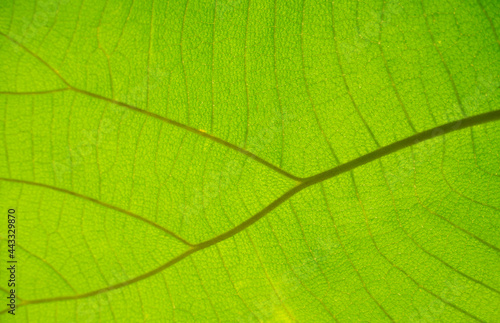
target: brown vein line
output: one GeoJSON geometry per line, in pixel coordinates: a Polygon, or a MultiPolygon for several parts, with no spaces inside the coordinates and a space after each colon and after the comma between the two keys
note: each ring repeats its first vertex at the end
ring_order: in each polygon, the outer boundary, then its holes
{"type": "Polygon", "coordinates": [[[3,130],[4,154],[7,166],[8,175],[11,176],[11,171],[9,155],[8,151],[9,151],[8,147],[7,134],[7,113],[9,105],[8,103],[8,99],[6,97],[5,99],[4,119],[3,121],[4,125],[3,130]]]}
{"type": "Polygon", "coordinates": [[[376,249],[378,254],[386,260],[393,268],[397,269],[405,275],[409,279],[420,289],[422,289],[442,302],[447,305],[450,306],[466,315],[478,321],[485,322],[480,319],[471,313],[470,313],[454,304],[445,300],[438,295],[434,293],[418,282],[403,269],[395,264],[394,262],[389,259],[386,255],[382,253],[377,243],[374,238],[368,218],[363,204],[359,195],[358,190],[355,183],[356,196],[360,205],[369,234],[372,242],[376,249]]]}
{"type": "Polygon", "coordinates": [[[430,26],[428,20],[427,14],[424,7],[423,0],[421,0],[420,3],[422,10],[426,26],[426,28],[431,38],[434,47],[438,54],[447,74],[451,84],[460,109],[463,116],[467,115],[464,108],[460,97],[458,93],[458,89],[457,88],[451,72],[443,57],[443,56],[437,45],[433,34],[431,31],[430,26]]]}
{"type": "MultiPolygon", "coordinates": [[[[423,286],[419,286],[419,287],[435,297],[445,304],[470,317],[480,322],[486,322],[484,321],[472,314],[466,311],[452,303],[447,301],[436,294],[429,290],[423,286]]],[[[415,284],[419,284],[415,281],[410,277],[409,277],[415,284]]]]}
{"type": "MultiPolygon", "coordinates": [[[[257,248],[250,235],[247,230],[246,232],[247,236],[254,250],[258,260],[266,278],[266,279],[271,287],[274,294],[278,300],[281,306],[285,311],[288,317],[291,321],[295,321],[295,319],[287,307],[284,303],[282,298],[279,294],[275,286],[275,285],[269,276],[268,270],[266,268],[263,263],[257,248]]],[[[275,306],[274,303],[273,306],[275,306]]]]}
{"type": "Polygon", "coordinates": [[[500,110],[495,110],[474,116],[465,118],[426,130],[373,151],[355,159],[316,175],[304,179],[304,184],[312,185],[319,182],[345,172],[387,155],[421,142],[456,131],[468,128],[474,126],[498,120],[500,119],[500,110]]]}
{"type": "Polygon", "coordinates": [[[168,296],[171,304],[172,312],[172,318],[171,322],[176,322],[175,317],[175,309],[176,307],[174,302],[173,301],[169,286],[168,286],[169,284],[164,276],[165,275],[160,275],[164,281],[168,296]]]}
{"type": "Polygon", "coordinates": [[[219,247],[217,246],[216,245],[216,250],[222,263],[230,282],[236,294],[242,303],[252,316],[258,321],[258,318],[255,313],[251,310],[249,306],[241,295],[240,292],[236,286],[230,274],[230,272],[225,262],[219,247]]]}
{"type": "Polygon", "coordinates": [[[318,263],[316,255],[314,254],[306,237],[303,226],[297,213],[294,206],[293,207],[292,201],[289,201],[290,208],[300,228],[302,237],[314,262],[319,269],[328,286],[328,288],[323,296],[324,298],[328,294],[331,289],[331,284],[319,263],[318,263]]]}
{"type": "MultiPolygon", "coordinates": [[[[227,276],[233,287],[238,297],[254,318],[258,320],[257,316],[250,308],[247,304],[244,299],[240,294],[240,292],[236,286],[236,285],[232,278],[228,267],[227,266],[222,253],[218,245],[215,245],[215,248],[219,255],[221,261],[226,271],[227,276]]],[[[219,204],[224,215],[228,222],[232,225],[234,225],[234,224],[228,216],[223,205],[220,195],[219,194],[218,201],[219,199],[219,204]]],[[[237,253],[240,254],[237,242],[234,239],[232,242],[237,253]]],[[[210,228],[213,233],[213,229],[211,226],[210,228]]],[[[241,199],[241,194],[238,194],[240,197],[241,199]]],[[[245,208],[247,209],[246,205],[245,208]]]]}
{"type": "Polygon", "coordinates": [[[192,247],[193,245],[173,232],[163,227],[156,223],[141,216],[131,212],[87,196],[71,191],[65,189],[52,186],[46,184],[17,179],[13,179],[0,177],[0,180],[14,183],[23,184],[45,188],[55,191],[71,195],[94,203],[130,216],[146,223],[164,232],[186,245],[192,247]]]}
{"type": "Polygon", "coordinates": [[[452,191],[461,197],[466,199],[476,204],[492,209],[496,211],[500,211],[500,209],[495,206],[484,203],[480,201],[475,200],[472,198],[460,192],[452,186],[445,174],[443,169],[444,159],[443,157],[441,164],[441,174],[445,182],[450,189],[452,191]]]}
{"type": "MultiPolygon", "coordinates": [[[[12,0],[12,10],[10,16],[9,24],[7,29],[9,33],[13,30],[12,29],[14,18],[16,5],[15,4],[16,0],[12,0]]],[[[30,22],[30,26],[31,24],[31,22],[33,18],[32,18],[30,22]]],[[[34,11],[33,16],[35,12],[36,11],[34,11]]]]}
{"type": "MultiPolygon", "coordinates": [[[[149,29],[148,49],[147,62],[147,69],[146,90],[146,110],[150,109],[149,108],[149,99],[150,85],[149,87],[150,79],[150,64],[151,52],[151,48],[153,33],[154,8],[154,0],[151,3],[151,13],[149,29]]],[[[167,4],[168,6],[168,1],[167,4]]]]}
{"type": "MultiPolygon", "coordinates": [[[[63,275],[48,262],[44,259],[37,255],[31,252],[26,248],[22,247],[19,243],[16,243],[16,247],[17,247],[23,250],[31,256],[37,259],[47,266],[62,279],[71,290],[76,294],[77,292],[76,290],[63,275]]],[[[0,237],[0,241],[1,240],[7,241],[7,239],[0,237]]],[[[21,300],[22,301],[23,300],[16,295],[16,298],[21,300]]]]}
{"type": "MultiPolygon", "coordinates": [[[[57,24],[59,16],[60,16],[60,7],[63,2],[64,1],[59,1],[58,0],[56,9],[54,11],[54,15],[51,23],[49,27],[47,28],[48,23],[45,23],[44,29],[47,30],[43,36],[43,37],[39,43],[40,45],[45,44],[45,42],[48,36],[51,35],[55,25],[57,24]]],[[[35,19],[36,15],[36,11],[34,11],[33,16],[33,20],[35,19]]],[[[16,69],[19,65],[19,63],[17,67],[16,65],[16,69]]]]}
{"type": "Polygon", "coordinates": [[[248,80],[248,75],[247,68],[248,70],[247,57],[248,57],[247,52],[248,34],[248,30],[250,10],[250,1],[252,0],[247,0],[246,16],[245,27],[244,53],[244,71],[243,69],[244,75],[245,90],[246,98],[246,111],[247,123],[245,132],[244,147],[247,147],[247,142],[249,129],[250,115],[249,99],[248,80]]]}
{"type": "MultiPolygon", "coordinates": [[[[72,27],[72,33],[65,50],[63,56],[62,61],[61,59],[62,64],[64,64],[70,49],[74,41],[74,37],[79,28],[79,24],[82,12],[82,9],[84,5],[85,1],[86,0],[82,0],[80,3],[78,10],[75,25],[73,29],[72,27]]],[[[102,18],[102,14],[101,12],[101,16],[102,18]]]]}
{"type": "Polygon", "coordinates": [[[214,4],[213,20],[212,24],[212,28],[211,57],[211,111],[210,132],[214,131],[213,130],[214,112],[214,105],[215,107],[214,98],[214,70],[215,64],[214,60],[215,52],[215,45],[216,29],[217,7],[217,1],[215,1],[214,4]]]}
{"type": "MultiPolygon", "coordinates": [[[[416,186],[414,186],[415,195],[416,195],[419,204],[426,210],[431,214],[439,218],[448,223],[452,226],[468,235],[469,236],[475,239],[481,243],[494,250],[500,253],[500,249],[497,247],[487,242],[476,235],[470,232],[459,226],[445,217],[436,212],[435,212],[428,207],[424,205],[424,204],[421,200],[416,189],[416,186]]],[[[414,175],[414,183],[416,180],[416,175],[414,175]]]]}
{"type": "MultiPolygon", "coordinates": [[[[195,252],[202,250],[231,237],[251,226],[280,205],[299,192],[308,187],[326,180],[403,149],[427,140],[453,132],[474,126],[498,120],[500,120],[500,110],[495,110],[490,112],[448,123],[422,132],[381,148],[343,164],[321,173],[307,178],[301,183],[295,186],[248,219],[231,229],[213,238],[195,245],[183,253],[168,261],[155,269],[131,279],[117,284],[78,295],[64,296],[43,299],[29,300],[19,304],[18,307],[23,305],[45,303],[86,298],[123,287],[148,278],[174,265],[195,252]]],[[[4,309],[0,314],[4,313],[9,309],[4,309]]]]}
{"type": "Polygon", "coordinates": [[[500,41],[495,27],[494,26],[493,22],[484,7],[480,0],[476,0],[481,9],[486,17],[490,25],[494,35],[496,41],[500,48],[500,41]]]}
{"type": "MultiPolygon", "coordinates": [[[[472,128],[470,132],[471,138],[472,146],[476,168],[477,168],[484,173],[488,175],[490,175],[490,177],[499,177],[500,173],[493,173],[488,170],[482,168],[482,167],[479,163],[476,149],[475,144],[475,138],[473,129],[472,128]]],[[[497,154],[497,158],[500,159],[499,156],[498,152],[497,154]]]]}
{"type": "Polygon", "coordinates": [[[335,14],[334,3],[332,0],[331,4],[332,10],[332,32],[334,41],[334,45],[338,64],[341,72],[343,82],[350,99],[355,109],[358,116],[359,116],[365,127],[368,131],[371,137],[377,146],[377,147],[381,147],[379,143],[375,137],[371,129],[368,125],[365,119],[361,113],[354,99],[347,81],[342,63],[341,64],[340,53],[338,47],[336,35],[335,20],[335,14]]]}
{"type": "MultiPolygon", "coordinates": [[[[487,242],[479,237],[473,233],[465,229],[443,216],[433,211],[429,208],[424,206],[430,213],[435,215],[447,222],[451,225],[465,233],[498,252],[500,252],[500,248],[497,247],[487,242]]],[[[446,143],[443,139],[443,145],[441,161],[440,170],[442,176],[444,180],[453,192],[459,195],[459,197],[463,195],[459,193],[454,190],[452,186],[448,183],[447,179],[444,174],[443,170],[444,160],[446,152],[446,143]]],[[[482,204],[478,202],[473,200],[472,201],[477,203],[481,205],[482,204]]],[[[420,204],[423,206],[423,203],[420,204]]]]}
{"type": "Polygon", "coordinates": [[[49,90],[39,91],[30,91],[22,92],[4,91],[0,91],[0,95],[38,95],[54,93],[68,91],[66,90],[70,90],[69,86],[65,88],[61,88],[49,90]]]}
{"type": "Polygon", "coordinates": [[[403,226],[401,222],[401,218],[396,206],[395,198],[392,189],[391,189],[385,172],[385,168],[382,162],[379,159],[379,164],[381,168],[384,175],[384,179],[387,187],[391,196],[393,207],[397,217],[398,222],[401,229],[410,240],[420,249],[429,256],[435,259],[440,262],[447,267],[452,270],[466,278],[500,295],[500,291],[473,277],[457,269],[439,257],[435,255],[420,245],[408,232],[403,226]]]}
{"type": "Polygon", "coordinates": [[[112,56],[115,52],[120,43],[127,25],[127,24],[130,20],[131,11],[134,4],[134,0],[132,0],[128,9],[127,17],[126,17],[122,27],[120,29],[120,34],[118,37],[118,39],[112,51],[111,50],[111,54],[112,56]]]}
{"type": "Polygon", "coordinates": [[[309,84],[306,75],[305,68],[304,45],[304,29],[303,31],[304,23],[305,0],[302,1],[301,16],[300,43],[301,55],[301,66],[302,74],[307,95],[311,105],[317,125],[321,132],[323,137],[327,144],[331,153],[333,156],[336,164],[340,164],[339,159],[334,150],[329,140],[319,119],[318,115],[314,101],[310,92],[309,84]]]}
{"type": "MultiPolygon", "coordinates": [[[[283,301],[283,298],[278,291],[269,274],[267,269],[262,260],[259,250],[253,240],[251,235],[250,235],[249,231],[245,231],[247,237],[251,244],[254,251],[255,251],[255,255],[265,276],[267,281],[268,281],[269,285],[272,289],[274,297],[273,295],[268,298],[270,302],[275,303],[270,306],[276,306],[276,299],[278,300],[282,308],[285,312],[288,317],[289,321],[296,321],[296,320],[283,301]]],[[[251,213],[246,203],[244,202],[240,192],[238,190],[238,195],[246,212],[251,213]]],[[[264,316],[270,316],[263,313],[258,313],[264,316]]],[[[229,219],[228,217],[229,222],[232,223],[229,219]]],[[[259,321],[263,321],[260,318],[259,321]]],[[[223,211],[225,209],[222,207],[223,211]]],[[[286,294],[285,297],[286,300],[286,294]]]]}
{"type": "Polygon", "coordinates": [[[148,116],[169,124],[180,128],[211,140],[229,148],[248,157],[280,174],[298,182],[302,182],[303,178],[294,175],[270,163],[245,149],[235,145],[215,136],[176,121],[139,108],[126,103],[122,102],[106,97],[81,89],[75,87],[69,84],[57,71],[41,58],[23,45],[0,31],[0,35],[8,39],[26,51],[46,66],[59,77],[62,82],[66,85],[69,90],[117,105],[131,110],[148,116]]]}
{"type": "MultiPolygon", "coordinates": [[[[9,293],[11,292],[6,289],[0,286],[0,291],[1,291],[7,294],[11,294],[9,293]]],[[[16,294],[16,299],[21,300],[19,301],[23,301],[23,299],[22,299],[18,296],[16,294]]]]}
{"type": "MultiPolygon", "coordinates": [[[[74,127],[74,118],[73,114],[77,95],[72,95],[71,102],[68,108],[69,111],[67,119],[68,119],[66,133],[67,131],[66,140],[68,146],[69,154],[69,163],[68,167],[73,170],[73,166],[77,163],[74,150],[71,144],[71,134],[74,127]]],[[[51,110],[50,136],[53,137],[54,121],[54,111],[53,102],[54,102],[52,97],[51,103],[52,111],[51,110]]],[[[73,188],[74,186],[74,176],[73,171],[69,171],[70,183],[70,187],[73,188]]],[[[54,140],[50,140],[51,159],[54,160],[54,148],[52,142],[54,140]]],[[[120,131],[117,131],[117,139],[119,143],[120,131]]],[[[116,156],[113,162],[114,167],[116,163],[116,156]]],[[[120,127],[123,119],[120,119],[120,127]]],[[[117,150],[118,153],[118,147],[117,150]]]]}
{"type": "MultiPolygon", "coordinates": [[[[116,252],[115,254],[114,252],[113,257],[120,268],[120,272],[118,273],[116,269],[113,270],[113,275],[115,279],[118,278],[118,275],[126,275],[126,271],[123,266],[119,258],[118,258],[116,252]]],[[[111,302],[109,302],[109,297],[108,299],[108,304],[115,320],[116,321],[115,315],[111,302]]],[[[109,235],[105,234],[105,237],[107,245],[111,246],[112,245],[109,240],[109,235]]],[[[121,294],[124,295],[123,290],[121,290],[121,294]]]]}
{"type": "Polygon", "coordinates": [[[184,32],[186,17],[187,12],[189,3],[189,0],[187,0],[186,3],[184,10],[181,28],[180,34],[180,38],[179,47],[180,53],[181,67],[183,75],[185,91],[186,91],[187,111],[187,123],[189,123],[190,117],[190,106],[189,93],[187,77],[184,61],[184,48],[183,44],[184,32]]]}
{"type": "MultiPolygon", "coordinates": [[[[342,248],[343,252],[357,276],[362,285],[364,290],[375,303],[379,308],[390,320],[390,321],[395,322],[395,321],[392,317],[374,296],[367,287],[365,282],[358,269],[347,252],[343,241],[340,236],[335,220],[331,212],[331,209],[324,189],[324,185],[320,183],[321,192],[323,196],[330,218],[334,226],[336,235],[339,242],[342,248]]],[[[356,185],[355,183],[354,181],[354,185],[356,185]]]]}
{"type": "Polygon", "coordinates": [[[382,29],[384,16],[385,6],[385,0],[382,6],[380,19],[379,24],[379,30],[378,45],[381,55],[386,72],[389,77],[390,82],[393,90],[401,107],[408,122],[410,126],[414,133],[418,133],[408,113],[405,105],[402,100],[398,90],[394,81],[394,79],[388,65],[384,50],[381,44],[382,42],[382,29]]]}
{"type": "MultiPolygon", "coordinates": [[[[97,167],[98,175],[98,181],[97,185],[98,189],[98,196],[100,200],[102,197],[102,168],[101,164],[102,160],[100,158],[99,152],[99,148],[100,148],[98,143],[101,141],[101,126],[104,119],[104,116],[106,112],[106,109],[103,109],[100,116],[96,134],[95,144],[95,155],[96,157],[95,162],[97,167]]],[[[112,95],[114,98],[113,90],[111,84],[111,89],[112,95]]],[[[52,135],[51,133],[51,137],[52,139],[52,135]]],[[[111,78],[111,73],[110,76],[111,78]]]]}
{"type": "Polygon", "coordinates": [[[36,176],[35,171],[36,167],[35,166],[35,161],[39,157],[35,158],[35,148],[33,132],[34,127],[33,126],[33,122],[35,118],[35,112],[34,114],[35,106],[35,101],[34,97],[31,97],[31,112],[30,125],[30,129],[33,131],[30,131],[31,158],[32,174],[33,180],[36,180],[36,176]]]}
{"type": "Polygon", "coordinates": [[[178,122],[145,110],[140,109],[134,106],[102,96],[83,90],[75,88],[71,89],[82,94],[91,96],[97,99],[103,100],[129,109],[156,119],[191,132],[211,140],[217,143],[227,147],[237,152],[241,153],[273,170],[278,173],[298,182],[302,182],[303,179],[291,174],[280,168],[268,162],[254,154],[244,149],[217,137],[178,122]]]}
{"type": "Polygon", "coordinates": [[[4,33],[0,31],[0,35],[4,37],[18,46],[24,50],[39,61],[40,62],[53,72],[66,86],[71,88],[71,85],[61,76],[59,72],[50,65],[40,57],[22,44],[16,40],[4,33]]]}
{"type": "Polygon", "coordinates": [[[136,141],[135,145],[134,156],[132,160],[131,161],[132,165],[132,169],[130,174],[131,178],[131,186],[130,188],[128,208],[130,208],[134,194],[135,175],[137,163],[138,158],[137,153],[140,144],[141,138],[144,128],[145,125],[148,120],[144,119],[142,123],[141,127],[138,133],[135,137],[136,141]]]}
{"type": "Polygon", "coordinates": [[[273,69],[275,84],[276,93],[280,112],[281,126],[281,144],[280,159],[279,166],[281,167],[283,161],[284,141],[285,141],[284,136],[283,110],[280,91],[279,88],[277,68],[276,47],[276,33],[277,23],[276,19],[277,13],[277,4],[276,0],[274,0],[274,5],[273,24],[272,28],[273,32],[273,57],[274,67],[273,69]]]}
{"type": "Polygon", "coordinates": [[[195,262],[193,258],[190,258],[192,264],[192,268],[194,268],[199,280],[201,287],[209,302],[210,306],[216,317],[218,322],[221,322],[218,312],[217,312],[209,293],[207,291],[204,285],[203,280],[197,267],[195,262]]]}
{"type": "Polygon", "coordinates": [[[310,290],[299,277],[296,272],[294,268],[290,262],[288,257],[281,243],[278,238],[274,229],[271,223],[267,217],[266,219],[268,224],[270,228],[274,238],[277,242],[282,254],[283,254],[286,263],[290,270],[294,275],[299,282],[302,287],[317,301],[320,303],[323,308],[334,321],[339,322],[335,315],[332,312],[325,303],[324,301],[325,295],[323,297],[319,297],[310,290]]]}
{"type": "MultiPolygon", "coordinates": [[[[101,264],[94,253],[89,243],[86,235],[85,234],[84,223],[83,225],[87,205],[83,203],[82,212],[82,216],[78,219],[80,220],[79,227],[81,236],[84,243],[88,252],[92,258],[93,261],[98,273],[99,274],[101,279],[107,284],[105,285],[110,285],[108,280],[104,274],[102,269],[101,268],[101,264]]],[[[109,304],[109,294],[105,294],[105,296],[109,304]]],[[[113,312],[111,307],[110,309],[112,313],[113,312]]]]}
{"type": "MultiPolygon", "coordinates": [[[[123,287],[134,283],[156,274],[173,265],[185,258],[191,254],[197,251],[199,249],[192,248],[186,252],[174,258],[163,265],[151,271],[144,274],[123,282],[101,289],[77,295],[67,296],[62,296],[58,297],[41,299],[33,300],[27,300],[18,304],[18,308],[22,306],[60,301],[71,300],[86,298],[103,293],[123,287]]],[[[4,313],[9,309],[4,309],[6,310],[1,311],[0,314],[4,313]]]]}
{"type": "MultiPolygon", "coordinates": [[[[107,67],[109,78],[110,87],[111,93],[111,97],[115,99],[115,94],[113,82],[113,78],[112,71],[110,63],[110,57],[107,52],[101,45],[99,39],[100,30],[102,17],[103,17],[102,12],[101,14],[97,30],[97,33],[98,47],[105,56],[106,58],[107,67]]],[[[105,8],[107,5],[109,0],[106,0],[106,3],[105,8]]]]}

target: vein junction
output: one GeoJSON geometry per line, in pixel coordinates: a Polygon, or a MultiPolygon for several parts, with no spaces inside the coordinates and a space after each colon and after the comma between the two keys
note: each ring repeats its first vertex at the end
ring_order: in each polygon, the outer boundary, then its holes
{"type": "MultiPolygon", "coordinates": [[[[313,176],[306,178],[299,184],[295,186],[248,219],[231,229],[213,238],[191,246],[185,252],[152,270],[129,280],[104,288],[81,294],[41,299],[23,301],[18,306],[51,302],[86,298],[120,288],[148,278],[174,265],[194,253],[214,245],[231,237],[251,226],[291,197],[308,187],[324,181],[383,157],[403,149],[434,138],[456,131],[482,124],[499,120],[500,118],[500,110],[497,110],[462,119],[439,126],[419,133],[378,149],[348,162],[313,176]]],[[[5,313],[7,309],[0,313],[5,313]]]]}
{"type": "MultiPolygon", "coordinates": [[[[178,122],[138,108],[128,104],[77,88],[68,83],[57,71],[37,55],[21,44],[4,33],[0,32],[1,35],[23,49],[56,74],[66,87],[58,89],[38,92],[0,92],[0,94],[42,94],[60,92],[69,90],[103,100],[146,115],[204,137],[245,155],[279,173],[295,181],[297,184],[271,203],[245,221],[231,229],[213,238],[197,244],[192,244],[164,228],[160,228],[188,246],[187,250],[181,254],[150,271],[131,279],[100,289],[80,294],[32,300],[22,300],[19,306],[69,300],[82,299],[124,287],[152,276],[174,265],[194,253],[212,246],[233,236],[249,227],[296,194],[310,186],[317,184],[393,153],[424,141],[456,131],[482,124],[500,120],[500,110],[496,110],[448,123],[416,134],[378,149],[345,163],[310,177],[302,178],[289,173],[246,150],[219,138],[178,122]]],[[[44,184],[28,183],[21,180],[1,178],[0,179],[7,181],[41,186],[65,192],[64,190],[50,187],[44,184]]],[[[69,192],[69,194],[84,198],[78,194],[69,192]]],[[[127,213],[127,211],[112,207],[121,212],[127,213]]],[[[145,220],[137,214],[133,216],[145,220]]],[[[7,309],[0,312],[0,314],[6,313],[7,309]]]]}
{"type": "Polygon", "coordinates": [[[40,62],[53,72],[66,86],[65,88],[34,92],[0,92],[0,94],[22,95],[37,94],[44,94],[67,91],[70,90],[82,94],[117,105],[148,116],[198,135],[204,137],[245,155],[250,158],[258,162],[280,174],[298,182],[302,182],[302,178],[294,175],[267,161],[245,149],[235,145],[220,138],[200,130],[179,122],[139,108],[126,103],[102,96],[73,86],[61,76],[59,72],[39,56],[23,45],[16,40],[0,31],[0,36],[2,36],[21,48],[40,62]]]}

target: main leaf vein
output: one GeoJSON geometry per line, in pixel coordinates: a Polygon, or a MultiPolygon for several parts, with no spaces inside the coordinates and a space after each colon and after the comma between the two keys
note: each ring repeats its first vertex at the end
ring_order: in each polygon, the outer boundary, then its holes
{"type": "MultiPolygon", "coordinates": [[[[495,110],[471,117],[465,118],[436,127],[429,129],[383,147],[350,161],[318,174],[307,178],[289,190],[269,204],[260,211],[233,228],[215,237],[194,245],[181,254],[166,262],[162,265],[150,271],[126,281],[121,282],[107,287],[76,295],[63,296],[31,300],[27,300],[18,304],[18,307],[27,305],[79,299],[90,297],[124,287],[153,276],[174,265],[192,254],[212,246],[229,238],[243,231],[261,219],[296,194],[310,186],[314,185],[347,172],[378,159],[403,149],[434,138],[460,130],[479,125],[495,121],[500,120],[500,110],[495,110]]],[[[424,287],[418,286],[450,306],[455,307],[457,306],[448,302],[424,287]]],[[[494,249],[499,251],[498,247],[492,245],[481,239],[485,243],[494,249]]],[[[23,181],[6,179],[13,182],[21,182],[23,181]]],[[[8,309],[4,309],[0,314],[6,313],[8,309]]],[[[458,308],[456,310],[464,311],[458,308]]]]}

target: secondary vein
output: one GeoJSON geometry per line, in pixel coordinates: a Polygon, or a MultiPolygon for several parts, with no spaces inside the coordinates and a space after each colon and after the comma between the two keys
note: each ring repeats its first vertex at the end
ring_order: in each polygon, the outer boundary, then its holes
{"type": "Polygon", "coordinates": [[[41,187],[67,194],[89,201],[94,203],[130,216],[148,224],[166,233],[177,240],[188,246],[194,246],[192,244],[175,233],[150,220],[143,217],[127,210],[118,207],[104,202],[91,197],[87,196],[65,189],[41,183],[34,182],[18,179],[6,178],[0,177],[0,180],[9,182],[34,186],[41,187]]]}
{"type": "Polygon", "coordinates": [[[187,131],[206,138],[244,155],[282,175],[287,177],[297,182],[302,182],[302,178],[294,175],[252,153],[245,149],[233,144],[213,135],[171,119],[161,116],[149,111],[141,109],[135,106],[113,99],[94,93],[75,87],[63,78],[59,72],[39,56],[13,38],[0,31],[0,36],[2,36],[21,48],[40,62],[53,72],[66,86],[66,88],[45,91],[31,92],[0,92],[0,94],[42,94],[58,92],[69,90],[120,106],[156,119],[187,131]]]}
{"type": "MultiPolygon", "coordinates": [[[[192,254],[221,242],[233,236],[249,227],[261,219],[284,202],[307,187],[311,186],[342,174],[368,163],[403,149],[434,138],[453,132],[479,125],[495,121],[500,120],[500,110],[496,110],[465,118],[439,126],[416,134],[386,146],[380,148],[374,151],[331,169],[305,179],[299,184],[295,186],[248,219],[235,227],[213,238],[200,243],[196,244],[183,253],[152,270],[127,281],[100,289],[76,295],[64,296],[32,300],[27,300],[18,304],[18,307],[27,305],[53,302],[86,298],[120,288],[148,278],[172,266],[192,254]]],[[[0,314],[6,313],[8,309],[4,309],[0,314]]]]}

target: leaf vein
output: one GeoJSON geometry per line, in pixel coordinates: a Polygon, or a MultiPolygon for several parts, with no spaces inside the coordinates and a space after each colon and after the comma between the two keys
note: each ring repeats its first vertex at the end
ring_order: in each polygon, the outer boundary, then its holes
{"type": "MultiPolygon", "coordinates": [[[[298,184],[289,190],[255,214],[235,227],[213,238],[195,245],[183,253],[177,256],[158,267],[150,271],[126,281],[121,282],[114,285],[77,295],[63,296],[32,300],[28,300],[19,304],[18,307],[28,305],[86,298],[130,285],[134,283],[148,278],[174,265],[192,254],[216,244],[229,238],[248,228],[293,196],[308,187],[317,184],[400,150],[434,138],[440,136],[456,131],[471,127],[495,121],[500,120],[500,110],[496,110],[448,123],[416,134],[373,151],[355,159],[318,174],[305,179],[302,183],[298,184]]],[[[448,302],[440,298],[445,303],[465,313],[463,310],[448,302]]],[[[439,296],[428,290],[427,291],[439,299],[439,296]]],[[[6,313],[8,309],[4,309],[0,314],[6,313]]]]}

